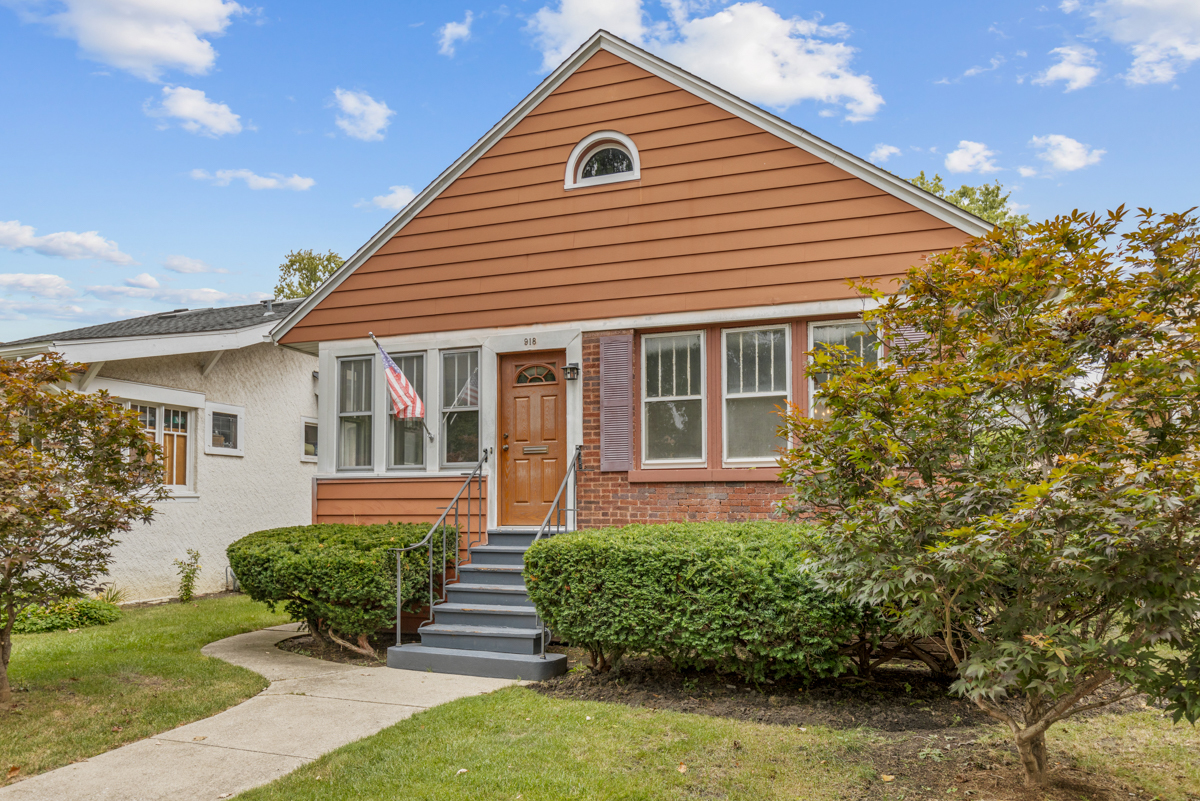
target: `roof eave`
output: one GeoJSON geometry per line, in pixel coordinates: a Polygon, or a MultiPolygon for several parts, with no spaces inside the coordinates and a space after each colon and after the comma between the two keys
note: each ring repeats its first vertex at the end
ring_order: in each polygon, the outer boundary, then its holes
{"type": "Polygon", "coordinates": [[[68,340],[48,340],[24,344],[10,348],[0,345],[0,358],[17,358],[50,352],[77,352],[81,361],[122,359],[209,352],[217,350],[232,350],[270,341],[270,329],[278,321],[268,321],[263,323],[231,329],[221,329],[209,331],[118,337],[104,337],[68,340]]]}

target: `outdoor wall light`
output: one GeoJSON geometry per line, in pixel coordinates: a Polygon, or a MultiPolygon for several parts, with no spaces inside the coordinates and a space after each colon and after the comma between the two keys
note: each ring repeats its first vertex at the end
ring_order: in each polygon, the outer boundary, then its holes
{"type": "Polygon", "coordinates": [[[578,363],[568,363],[563,369],[564,378],[569,381],[578,380],[582,371],[578,363]]]}

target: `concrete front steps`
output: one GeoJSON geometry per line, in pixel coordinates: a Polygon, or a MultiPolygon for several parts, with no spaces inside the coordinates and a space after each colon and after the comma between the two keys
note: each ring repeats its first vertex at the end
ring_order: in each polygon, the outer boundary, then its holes
{"type": "Polygon", "coordinates": [[[460,566],[458,582],[447,585],[447,601],[434,607],[434,622],[420,628],[421,642],[388,648],[387,666],[402,669],[505,679],[540,680],[566,672],[567,660],[564,654],[547,654],[542,658],[542,629],[526,592],[522,574],[524,553],[536,535],[536,529],[497,529],[488,531],[488,544],[470,547],[470,562],[460,566]]]}

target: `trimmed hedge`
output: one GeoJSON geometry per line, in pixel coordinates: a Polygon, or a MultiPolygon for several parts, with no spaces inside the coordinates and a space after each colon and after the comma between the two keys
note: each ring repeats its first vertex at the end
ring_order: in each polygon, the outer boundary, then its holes
{"type": "MultiPolygon", "coordinates": [[[[230,564],[244,592],[254,600],[267,603],[272,610],[279,603],[294,620],[305,621],[314,633],[333,632],[356,639],[395,624],[396,592],[396,557],[387,549],[403,547],[421,541],[429,531],[429,524],[380,524],[376,525],[316,524],[255,532],[231,544],[226,550],[230,564]]],[[[422,547],[404,554],[404,610],[413,612],[426,604],[429,596],[429,575],[426,549],[422,547]]],[[[434,537],[434,568],[444,559],[441,536],[434,537]]],[[[446,551],[452,555],[457,543],[457,532],[447,526],[446,551]]]]}
{"type": "Polygon", "coordinates": [[[818,588],[803,564],[812,529],[784,523],[749,523],[675,523],[571,532],[538,542],[525,555],[525,576],[530,598],[551,629],[567,641],[588,650],[595,668],[605,670],[628,651],[663,656],[679,668],[713,669],[757,681],[797,676],[806,680],[840,674],[849,668],[849,660],[837,650],[859,632],[864,612],[818,588]]]}
{"type": "Polygon", "coordinates": [[[98,599],[76,598],[62,601],[47,607],[36,605],[28,607],[18,614],[14,623],[13,633],[22,634],[41,633],[59,630],[74,629],[109,624],[120,618],[121,613],[117,606],[98,599]]]}

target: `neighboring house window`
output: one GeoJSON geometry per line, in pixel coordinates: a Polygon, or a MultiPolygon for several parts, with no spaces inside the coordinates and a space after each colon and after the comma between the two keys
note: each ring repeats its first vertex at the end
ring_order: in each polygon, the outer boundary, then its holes
{"type": "MultiPolygon", "coordinates": [[[[877,338],[864,323],[857,321],[839,321],[827,323],[813,323],[809,325],[811,345],[810,350],[817,351],[838,346],[844,346],[866,363],[876,363],[879,358],[880,344],[877,338]]],[[[823,373],[809,373],[810,416],[820,419],[826,417],[826,411],[816,395],[816,391],[829,376],[823,373]]]]}
{"type": "Polygon", "coordinates": [[[162,452],[162,462],[164,469],[164,485],[175,488],[184,488],[188,486],[189,470],[189,437],[190,431],[189,420],[190,414],[188,410],[164,406],[130,403],[128,407],[136,413],[146,433],[147,439],[160,445],[162,452]]]}
{"type": "Polygon", "coordinates": [[[643,336],[643,408],[642,421],[644,462],[683,463],[703,462],[705,455],[703,332],[659,334],[643,336]]]}
{"type": "Polygon", "coordinates": [[[785,441],[777,434],[782,421],[781,410],[786,408],[791,378],[787,326],[746,330],[724,330],[724,421],[725,459],[731,461],[774,461],[785,441]]]}
{"type": "Polygon", "coordinates": [[[640,179],[640,161],[637,148],[629,137],[614,131],[598,131],[584,138],[573,150],[568,160],[564,188],[570,189],[640,179]]]}
{"type": "Polygon", "coordinates": [[[318,454],[318,421],[314,418],[302,418],[303,435],[301,460],[308,462],[316,462],[318,454]]]}
{"type": "MultiPolygon", "coordinates": [[[[425,466],[425,420],[415,418],[401,419],[395,418],[395,409],[389,393],[388,409],[390,431],[389,444],[389,468],[418,468],[425,466]]],[[[390,354],[396,364],[424,403],[425,397],[425,354],[412,354],[402,355],[390,354]]]]}
{"type": "Polygon", "coordinates": [[[479,436],[479,350],[473,350],[442,352],[442,419],[443,463],[449,466],[473,465],[480,459],[479,436]]]}
{"type": "Polygon", "coordinates": [[[372,439],[373,357],[342,358],[338,360],[338,449],[337,468],[342,469],[370,469],[372,465],[372,439]]]}
{"type": "Polygon", "coordinates": [[[245,411],[243,407],[209,402],[206,406],[206,415],[208,423],[208,435],[205,441],[205,454],[244,457],[245,411]]]}

